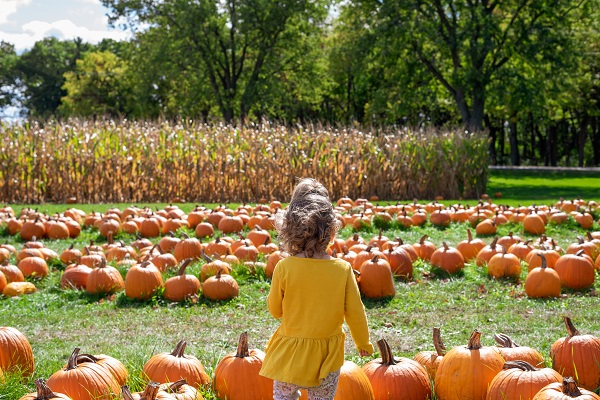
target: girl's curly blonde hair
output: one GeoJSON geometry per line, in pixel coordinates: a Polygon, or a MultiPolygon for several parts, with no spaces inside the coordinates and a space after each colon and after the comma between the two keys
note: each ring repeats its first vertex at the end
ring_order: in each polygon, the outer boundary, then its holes
{"type": "Polygon", "coordinates": [[[316,254],[325,252],[329,243],[340,227],[326,188],[315,179],[303,179],[298,183],[293,192],[291,201],[288,207],[284,212],[279,214],[275,224],[278,232],[278,239],[283,250],[292,255],[303,252],[305,256],[311,258],[316,254]]]}

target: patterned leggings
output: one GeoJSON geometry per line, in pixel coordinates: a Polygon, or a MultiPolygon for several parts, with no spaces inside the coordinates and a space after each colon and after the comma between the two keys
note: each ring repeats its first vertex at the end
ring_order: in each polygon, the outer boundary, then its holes
{"type": "Polygon", "coordinates": [[[299,389],[306,389],[309,400],[333,400],[336,392],[340,373],[340,369],[329,374],[324,378],[319,386],[313,387],[304,387],[275,380],[274,383],[274,400],[296,400],[300,397],[300,393],[299,389]]]}

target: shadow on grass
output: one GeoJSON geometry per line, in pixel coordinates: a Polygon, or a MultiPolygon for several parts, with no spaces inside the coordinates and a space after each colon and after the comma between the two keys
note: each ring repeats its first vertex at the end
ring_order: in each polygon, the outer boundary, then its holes
{"type": "Polygon", "coordinates": [[[362,300],[364,305],[366,309],[371,309],[384,308],[388,306],[390,302],[394,300],[395,296],[391,296],[382,298],[367,298],[363,296],[362,295],[362,300]]]}

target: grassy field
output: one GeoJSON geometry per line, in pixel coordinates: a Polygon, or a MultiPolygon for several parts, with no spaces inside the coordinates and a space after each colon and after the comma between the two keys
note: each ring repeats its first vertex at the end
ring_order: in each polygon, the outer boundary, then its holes
{"type": "MultiPolygon", "coordinates": [[[[250,335],[250,347],[263,349],[277,323],[268,312],[265,302],[270,283],[262,274],[252,275],[242,266],[235,268],[233,274],[240,285],[240,297],[226,302],[213,302],[201,298],[181,304],[166,303],[159,295],[146,302],[131,301],[122,293],[104,298],[77,291],[60,289],[59,282],[63,266],[56,262],[49,277],[35,284],[41,289],[35,294],[18,298],[0,298],[0,326],[13,326],[25,334],[32,345],[36,362],[35,378],[46,378],[63,366],[74,347],[80,347],[84,353],[111,355],[122,361],[130,372],[129,386],[134,390],[141,390],[144,384],[142,366],[154,353],[172,351],[178,341],[183,338],[188,342],[187,353],[200,359],[210,375],[223,355],[235,351],[238,336],[246,330],[250,335]]],[[[372,343],[384,337],[390,344],[396,356],[412,357],[421,350],[432,350],[431,329],[439,326],[447,348],[465,344],[474,328],[483,331],[483,345],[494,345],[493,334],[502,332],[509,335],[519,344],[534,347],[542,353],[550,366],[549,349],[554,341],[567,334],[561,318],[568,314],[582,333],[600,335],[599,279],[591,289],[581,292],[563,291],[562,298],[549,300],[532,300],[524,294],[523,284],[526,274],[526,267],[518,280],[496,280],[488,277],[486,268],[470,264],[456,276],[449,276],[419,260],[415,265],[415,276],[410,282],[396,281],[396,296],[385,300],[363,300],[367,311],[372,343]]],[[[452,224],[444,229],[438,229],[428,223],[423,227],[404,229],[394,226],[383,233],[390,238],[401,237],[406,243],[415,243],[424,233],[439,247],[444,240],[451,246],[466,238],[467,224],[452,224]]],[[[491,178],[488,194],[497,188],[504,194],[502,202],[524,204],[535,199],[530,188],[539,186],[539,179],[519,177],[505,178],[496,175],[491,178]],[[522,182],[521,188],[507,189],[503,185],[518,185],[514,182],[522,182]]],[[[598,177],[579,180],[564,176],[563,184],[573,184],[565,189],[548,186],[546,199],[543,190],[537,191],[538,203],[553,203],[574,188],[594,188],[583,192],[582,198],[599,201],[598,177]]],[[[23,382],[9,375],[5,383],[0,384],[0,400],[16,400],[34,389],[33,378],[23,382]]],[[[565,248],[584,232],[573,220],[563,226],[548,225],[547,235],[556,239],[561,247],[565,248]]],[[[80,248],[93,240],[100,243],[104,241],[95,230],[86,228],[76,240],[46,241],[46,245],[59,253],[72,244],[80,248]]],[[[359,358],[348,333],[345,357],[361,365],[378,356],[359,358]]],[[[524,233],[520,225],[510,223],[499,227],[498,236],[505,236],[511,231],[525,239],[533,237],[524,233]]],[[[40,205],[39,210],[51,213],[66,210],[66,205],[40,205]]],[[[76,207],[89,211],[104,211],[114,205],[89,205],[76,207]]],[[[359,232],[366,240],[378,234],[375,229],[359,232]]],[[[201,263],[195,263],[188,269],[188,273],[198,274],[201,263]]],[[[1,237],[19,247],[23,245],[19,238],[1,237]]],[[[343,239],[354,233],[350,228],[344,228],[339,234],[343,239]]],[[[127,243],[135,239],[130,235],[122,234],[117,238],[127,243]]],[[[203,392],[205,399],[214,399],[213,393],[209,390],[203,392]]],[[[192,204],[180,204],[183,211],[190,211],[192,204]]],[[[600,230],[596,221],[592,230],[600,230]]],[[[482,237],[489,244],[492,237],[482,237]]],[[[164,205],[151,205],[160,208],[164,205]]]]}

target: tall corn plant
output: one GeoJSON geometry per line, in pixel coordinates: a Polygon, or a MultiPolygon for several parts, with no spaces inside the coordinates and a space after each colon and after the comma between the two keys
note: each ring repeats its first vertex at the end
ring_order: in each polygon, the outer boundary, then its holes
{"type": "Polygon", "coordinates": [[[166,202],[178,198],[196,202],[252,202],[262,198],[287,199],[298,177],[313,177],[321,181],[335,198],[346,195],[355,198],[376,195],[383,199],[428,199],[438,196],[455,199],[477,197],[484,191],[487,178],[487,145],[485,137],[457,131],[412,131],[408,129],[367,131],[355,128],[312,125],[289,127],[264,122],[242,127],[221,124],[141,122],[106,120],[73,120],[63,123],[11,125],[0,124],[0,201],[15,203],[63,202],[68,196],[76,196],[80,202],[166,202]]]}

